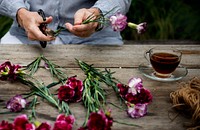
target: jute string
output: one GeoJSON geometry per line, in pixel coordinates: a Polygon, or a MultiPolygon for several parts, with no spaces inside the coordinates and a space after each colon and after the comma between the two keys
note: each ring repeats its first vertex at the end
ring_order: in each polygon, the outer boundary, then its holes
{"type": "Polygon", "coordinates": [[[174,108],[178,111],[185,113],[187,116],[191,117],[191,125],[189,129],[187,130],[200,130],[200,79],[196,77],[195,77],[188,82],[183,82],[179,84],[180,89],[179,89],[175,91],[170,93],[170,97],[172,101],[173,105],[173,109],[174,108]]]}

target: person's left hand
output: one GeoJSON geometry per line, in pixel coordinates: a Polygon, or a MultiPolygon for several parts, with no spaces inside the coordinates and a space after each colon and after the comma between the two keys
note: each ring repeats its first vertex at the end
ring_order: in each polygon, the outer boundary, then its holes
{"type": "Polygon", "coordinates": [[[70,23],[66,23],[65,25],[68,30],[75,35],[81,37],[88,37],[94,33],[96,28],[98,25],[98,23],[96,22],[91,22],[87,24],[83,24],[81,23],[89,17],[89,16],[93,14],[95,16],[99,15],[100,14],[99,9],[95,8],[93,8],[87,9],[84,8],[80,9],[75,13],[74,18],[74,25],[73,25],[70,23]]]}

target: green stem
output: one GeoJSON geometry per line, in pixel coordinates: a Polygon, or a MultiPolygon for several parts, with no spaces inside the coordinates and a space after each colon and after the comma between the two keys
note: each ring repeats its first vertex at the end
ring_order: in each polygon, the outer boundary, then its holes
{"type": "Polygon", "coordinates": [[[134,124],[127,123],[115,120],[112,121],[123,125],[125,125],[132,126],[142,128],[141,126],[134,124]]]}
{"type": "Polygon", "coordinates": [[[129,22],[128,23],[128,27],[133,28],[131,29],[136,29],[137,28],[137,24],[129,22]]]}

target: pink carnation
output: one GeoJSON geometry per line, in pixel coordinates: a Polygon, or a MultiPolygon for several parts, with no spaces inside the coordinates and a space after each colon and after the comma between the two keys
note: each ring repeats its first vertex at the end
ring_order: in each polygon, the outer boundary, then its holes
{"type": "Polygon", "coordinates": [[[71,115],[67,116],[63,115],[65,114],[62,114],[58,115],[55,123],[54,126],[53,130],[72,130],[73,124],[75,121],[75,120],[74,116],[71,115]]]}
{"type": "Polygon", "coordinates": [[[27,102],[24,98],[23,99],[21,95],[17,95],[13,97],[7,102],[6,107],[8,109],[13,112],[19,112],[26,107],[27,102]]]}
{"type": "Polygon", "coordinates": [[[129,116],[133,118],[137,118],[142,117],[147,114],[147,104],[142,104],[130,105],[129,103],[127,112],[129,116]]]}
{"type": "Polygon", "coordinates": [[[127,17],[124,15],[120,13],[119,13],[115,15],[110,17],[110,20],[112,28],[114,31],[120,31],[124,30],[127,24],[127,17]]]}

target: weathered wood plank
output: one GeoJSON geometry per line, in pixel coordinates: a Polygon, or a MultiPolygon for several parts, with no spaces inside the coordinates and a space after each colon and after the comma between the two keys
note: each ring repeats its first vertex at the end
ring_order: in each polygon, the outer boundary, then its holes
{"type": "MultiPolygon", "coordinates": [[[[26,65],[41,54],[42,54],[46,57],[59,65],[63,67],[69,67],[71,68],[78,67],[75,61],[75,58],[85,61],[89,64],[93,64],[97,67],[137,67],[141,63],[147,62],[144,56],[144,52],[149,49],[158,45],[135,45],[113,46],[93,46],[87,45],[89,46],[81,45],[48,45],[47,48],[43,49],[38,45],[0,45],[0,64],[6,60],[11,60],[13,63],[18,64],[26,65]]],[[[200,68],[200,45],[170,45],[184,52],[183,53],[181,64],[187,67],[192,68],[200,68]]],[[[162,45],[165,46],[167,45],[162,45]]]]}

